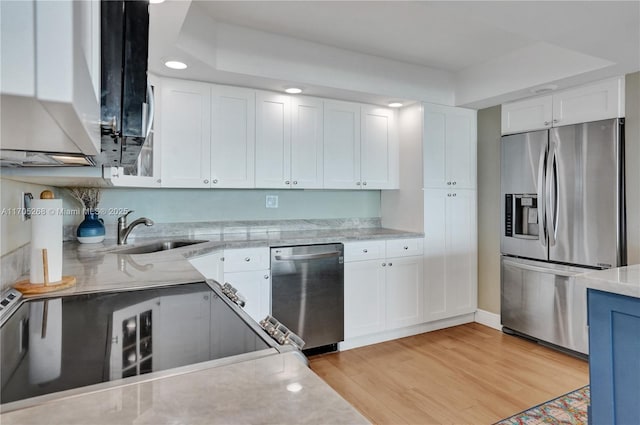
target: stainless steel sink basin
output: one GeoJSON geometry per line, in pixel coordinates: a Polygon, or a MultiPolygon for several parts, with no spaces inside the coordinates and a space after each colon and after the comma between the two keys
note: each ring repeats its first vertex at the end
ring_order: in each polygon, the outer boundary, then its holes
{"type": "Polygon", "coordinates": [[[171,240],[167,241],[161,241],[145,245],[138,246],[126,249],[119,249],[115,252],[119,254],[140,254],[151,253],[169,250],[173,249],[207,242],[209,242],[205,240],[171,240]]]}

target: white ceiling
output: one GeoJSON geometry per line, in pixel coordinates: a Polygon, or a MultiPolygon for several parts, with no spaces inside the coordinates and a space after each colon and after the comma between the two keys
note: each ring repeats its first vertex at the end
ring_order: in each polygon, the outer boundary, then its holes
{"type": "Polygon", "coordinates": [[[640,1],[549,1],[447,2],[413,1],[168,1],[151,7],[150,70],[164,75],[277,90],[292,83],[301,83],[309,94],[381,103],[393,98],[482,107],[531,94],[530,88],[554,82],[561,88],[591,80],[640,70],[640,1]],[[168,71],[160,64],[167,57],[183,57],[191,67],[185,72],[168,71]]]}

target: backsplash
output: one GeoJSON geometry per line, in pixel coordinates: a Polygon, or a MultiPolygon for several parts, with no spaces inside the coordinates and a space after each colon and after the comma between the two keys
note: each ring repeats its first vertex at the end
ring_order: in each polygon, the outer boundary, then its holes
{"type": "MultiPolygon", "coordinates": [[[[253,220],[231,221],[188,222],[176,223],[156,223],[150,227],[142,225],[135,228],[129,237],[131,241],[137,237],[160,237],[191,236],[225,234],[241,234],[313,230],[336,229],[371,228],[381,227],[380,217],[364,217],[362,218],[311,219],[276,220],[253,220]]],[[[76,240],[76,231],[77,225],[64,225],[63,237],[65,241],[76,240]]],[[[105,226],[106,230],[106,239],[116,239],[117,224],[106,222],[105,226]]]]}
{"type": "Polygon", "coordinates": [[[0,293],[6,289],[7,289],[21,277],[29,272],[30,264],[30,258],[31,252],[30,247],[30,243],[28,243],[4,255],[0,258],[0,262],[2,266],[0,269],[0,293]]]}

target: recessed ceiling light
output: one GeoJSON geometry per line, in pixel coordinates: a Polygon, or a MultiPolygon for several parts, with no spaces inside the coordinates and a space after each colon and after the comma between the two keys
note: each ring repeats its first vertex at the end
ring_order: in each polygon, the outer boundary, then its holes
{"type": "Polygon", "coordinates": [[[187,68],[187,64],[186,64],[182,62],[173,60],[170,60],[165,62],[165,66],[169,68],[178,70],[182,70],[187,68]]]}
{"type": "Polygon", "coordinates": [[[166,0],[149,0],[149,3],[152,4],[157,4],[162,3],[166,0]]]}
{"type": "Polygon", "coordinates": [[[294,87],[290,87],[285,89],[285,92],[289,94],[298,94],[302,93],[302,89],[294,87]]]}
{"type": "Polygon", "coordinates": [[[399,102],[391,102],[387,105],[390,107],[394,108],[398,108],[403,106],[403,103],[399,102]]]}

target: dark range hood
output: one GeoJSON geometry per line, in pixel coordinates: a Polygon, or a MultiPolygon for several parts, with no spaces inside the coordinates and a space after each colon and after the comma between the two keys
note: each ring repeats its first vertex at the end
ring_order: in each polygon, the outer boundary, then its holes
{"type": "Polygon", "coordinates": [[[149,22],[148,1],[101,0],[101,66],[102,70],[101,113],[101,153],[96,158],[96,163],[107,166],[125,166],[135,163],[150,132],[153,118],[153,93],[147,77],[149,22]]]}

